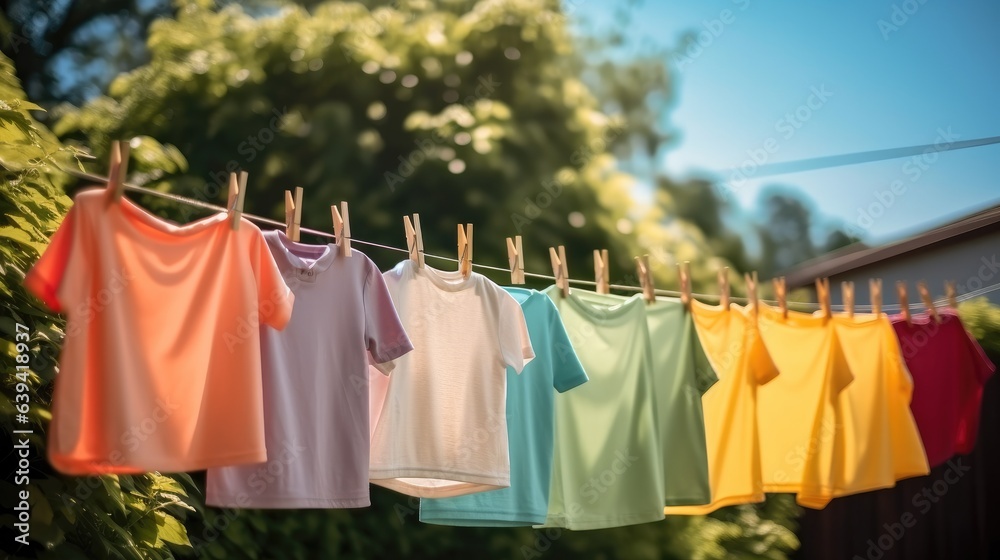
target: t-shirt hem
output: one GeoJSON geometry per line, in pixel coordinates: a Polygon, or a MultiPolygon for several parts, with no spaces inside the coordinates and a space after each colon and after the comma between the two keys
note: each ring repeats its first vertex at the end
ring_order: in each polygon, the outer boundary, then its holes
{"type": "Polygon", "coordinates": [[[31,268],[27,273],[23,281],[23,286],[38,299],[43,302],[48,309],[56,313],[62,313],[62,307],[57,295],[57,288],[38,272],[37,269],[31,268]]]}
{"type": "Polygon", "coordinates": [[[124,462],[114,465],[109,458],[103,457],[99,458],[95,457],[82,458],[64,454],[50,453],[49,460],[53,467],[61,473],[69,475],[118,474],[134,474],[154,472],[177,473],[204,470],[210,468],[259,463],[265,463],[267,459],[266,449],[262,448],[254,451],[212,457],[196,461],[178,461],[176,457],[157,459],[147,459],[139,463],[124,462]]]}
{"type": "MultiPolygon", "coordinates": [[[[796,502],[798,505],[812,509],[824,509],[834,498],[869,491],[860,487],[856,490],[839,490],[840,494],[838,494],[838,489],[834,487],[824,486],[816,486],[814,487],[800,487],[796,497],[796,502]]],[[[889,486],[873,486],[870,490],[894,486],[894,482],[889,486]]]]}
{"type": "Polygon", "coordinates": [[[665,516],[662,507],[654,512],[636,513],[604,518],[584,520],[571,519],[566,515],[554,516],[548,516],[544,524],[532,526],[536,529],[549,528],[564,528],[572,530],[590,530],[612,528],[653,522],[663,520],[665,516]]]}
{"type": "Polygon", "coordinates": [[[758,494],[733,496],[717,499],[709,504],[699,505],[677,506],[669,506],[664,508],[665,515],[706,515],[724,507],[728,507],[738,505],[751,504],[764,502],[766,498],[762,492],[758,494]]]}
{"type": "Polygon", "coordinates": [[[504,527],[532,526],[544,523],[546,518],[546,512],[542,511],[532,512],[515,512],[505,511],[471,512],[467,510],[453,509],[441,509],[427,510],[422,506],[420,510],[419,520],[424,523],[440,525],[475,527],[487,527],[491,526],[504,527]]]}
{"type": "Polygon", "coordinates": [[[894,474],[894,480],[859,486],[855,488],[845,489],[838,488],[833,491],[833,497],[837,498],[857,494],[895,487],[898,481],[911,478],[929,475],[929,470],[919,470],[898,472],[894,474]]]}
{"type": "Polygon", "coordinates": [[[926,469],[920,470],[898,472],[894,475],[897,482],[901,480],[923,476],[930,474],[930,469],[929,465],[926,469]]]}
{"type": "Polygon", "coordinates": [[[836,497],[831,493],[829,494],[800,494],[796,496],[796,503],[800,506],[812,509],[823,509],[836,497]]]}
{"type": "Polygon", "coordinates": [[[691,496],[671,497],[665,498],[665,504],[667,507],[674,506],[701,506],[709,504],[711,501],[711,496],[701,495],[699,496],[691,496]]]}
{"type": "Polygon", "coordinates": [[[208,492],[206,496],[206,505],[211,507],[245,509],[261,508],[266,509],[294,509],[327,508],[343,509],[369,507],[371,504],[369,495],[361,496],[333,498],[279,497],[248,497],[244,494],[236,496],[229,494],[214,493],[208,492]]]}
{"type": "MultiPolygon", "coordinates": [[[[402,482],[394,477],[385,479],[371,479],[370,483],[407,495],[420,498],[443,498],[454,497],[510,487],[508,485],[490,484],[463,482],[457,482],[448,486],[429,488],[402,482]]],[[[410,476],[405,478],[418,478],[410,476]]]]}
{"type": "Polygon", "coordinates": [[[786,483],[765,483],[762,490],[766,493],[785,493],[796,494],[802,491],[802,484],[786,483]]]}
{"type": "Polygon", "coordinates": [[[369,479],[371,483],[391,489],[407,495],[423,498],[437,498],[452,497],[485,491],[510,487],[510,481],[509,476],[503,477],[460,472],[449,472],[437,469],[405,468],[396,469],[369,469],[369,479]],[[401,478],[434,479],[444,480],[454,483],[449,485],[431,487],[402,482],[401,478]]]}

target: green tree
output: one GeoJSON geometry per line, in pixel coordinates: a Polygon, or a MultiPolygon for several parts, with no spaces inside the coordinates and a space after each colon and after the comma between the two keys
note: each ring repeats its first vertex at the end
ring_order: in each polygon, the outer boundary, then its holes
{"type": "Polygon", "coordinates": [[[15,531],[14,500],[22,490],[28,490],[31,513],[28,547],[13,540],[15,535],[5,535],[3,546],[10,558],[120,558],[139,559],[172,557],[175,552],[190,551],[183,521],[194,508],[189,493],[199,491],[187,475],[169,477],[154,473],[137,476],[64,477],[53,471],[45,460],[45,433],[50,417],[51,386],[57,371],[58,349],[63,337],[64,322],[23,289],[24,274],[38,258],[69,205],[71,200],[62,192],[67,176],[57,169],[75,165],[76,151],[61,145],[54,135],[34,120],[29,112],[39,107],[27,100],[14,75],[11,62],[0,54],[0,163],[3,188],[0,192],[0,343],[4,356],[0,401],[5,449],[25,439],[25,435],[12,433],[16,429],[34,431],[26,437],[31,454],[27,486],[12,477],[2,480],[4,502],[3,525],[6,531],[15,531]],[[30,358],[28,371],[16,369],[21,354],[30,358]],[[29,395],[27,404],[19,395],[29,395]]]}
{"type": "Polygon", "coordinates": [[[738,272],[750,271],[755,265],[747,254],[742,237],[732,230],[726,222],[727,214],[733,210],[730,203],[721,199],[716,192],[714,183],[704,179],[694,179],[681,183],[676,182],[662,175],[658,181],[657,195],[659,204],[664,207],[665,213],[690,222],[702,232],[713,254],[724,260],[738,272]]]}
{"type": "Polygon", "coordinates": [[[145,61],[147,53],[144,48],[134,48],[143,44],[148,25],[156,18],[170,13],[170,0],[139,1],[135,0],[73,0],[57,2],[42,0],[0,0],[0,8],[6,17],[0,17],[0,49],[14,61],[18,74],[31,97],[44,105],[61,100],[79,101],[100,93],[118,72],[129,70],[145,61]],[[75,68],[75,72],[66,72],[67,67],[75,68]]]}
{"type": "Polygon", "coordinates": [[[776,275],[787,269],[859,240],[836,226],[825,222],[814,210],[812,202],[797,193],[781,187],[770,187],[761,193],[760,202],[762,219],[758,227],[761,239],[762,252],[759,264],[759,268],[764,275],[776,275]],[[823,244],[818,244],[813,240],[818,235],[825,238],[823,244]]]}

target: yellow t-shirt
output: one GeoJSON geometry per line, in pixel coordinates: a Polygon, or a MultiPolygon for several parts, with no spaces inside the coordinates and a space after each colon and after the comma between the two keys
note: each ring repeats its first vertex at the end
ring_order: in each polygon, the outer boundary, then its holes
{"type": "Polygon", "coordinates": [[[780,374],[771,382],[759,388],[757,400],[763,486],[765,492],[797,493],[798,504],[808,507],[822,507],[834,494],[834,458],[837,446],[842,445],[835,406],[838,394],[852,382],[853,376],[839,348],[831,319],[790,311],[785,319],[779,311],[764,304],[759,307],[758,330],[780,374]]]}
{"type": "Polygon", "coordinates": [[[702,396],[708,454],[709,479],[712,501],[707,505],[667,507],[664,512],[669,515],[704,515],[722,507],[739,504],[761,502],[765,498],[762,485],[757,419],[757,387],[771,381],[778,373],[757,330],[756,319],[749,311],[734,304],[728,309],[692,301],[691,310],[700,340],[711,365],[720,379],[702,396]]]}
{"type": "Polygon", "coordinates": [[[909,406],[913,388],[912,380],[906,368],[894,330],[886,316],[859,315],[852,318],[838,314],[832,320],[838,344],[854,377],[853,383],[840,393],[835,405],[840,424],[840,444],[836,450],[834,469],[834,496],[843,496],[894,486],[897,479],[926,475],[929,471],[928,463],[915,421],[909,406]]]}

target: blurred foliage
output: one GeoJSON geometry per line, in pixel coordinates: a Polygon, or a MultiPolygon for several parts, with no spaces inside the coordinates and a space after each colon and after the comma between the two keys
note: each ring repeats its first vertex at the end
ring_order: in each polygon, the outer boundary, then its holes
{"type": "Polygon", "coordinates": [[[960,303],[958,308],[962,321],[966,327],[980,343],[983,348],[995,363],[1000,363],[1000,306],[991,304],[986,297],[979,297],[960,303]]]}
{"type": "MultiPolygon", "coordinates": [[[[548,270],[547,246],[566,245],[572,270],[591,270],[592,248],[610,249],[613,279],[635,283],[633,255],[650,251],[659,282],[674,282],[676,261],[689,260],[715,274],[710,248],[701,230],[682,217],[668,229],[662,209],[637,207],[629,194],[635,178],[619,170],[612,149],[628,154],[632,145],[654,143],[667,136],[655,130],[650,113],[641,109],[640,99],[666,97],[669,84],[661,64],[648,59],[614,66],[582,56],[556,3],[521,0],[471,2],[459,0],[440,5],[410,0],[370,10],[360,3],[325,2],[311,9],[290,4],[264,17],[253,17],[234,4],[220,10],[200,7],[198,2],[181,2],[177,18],[156,21],[149,30],[150,63],[116,78],[106,95],[77,108],[63,108],[56,131],[69,142],[95,149],[100,172],[110,139],[146,135],[186,156],[187,168],[173,172],[139,160],[130,165],[134,181],[205,200],[222,201],[225,173],[238,167],[251,173],[246,210],[282,219],[283,189],[305,187],[303,223],[321,228],[330,223],[329,205],[341,199],[351,202],[353,230],[358,238],[399,246],[403,243],[402,214],[417,212],[425,215],[424,236],[428,252],[449,255],[455,251],[455,223],[475,223],[477,261],[502,266],[505,262],[504,237],[522,233],[529,270],[548,270]],[[608,90],[601,99],[584,82],[589,73],[608,90]],[[575,211],[583,227],[570,227],[569,216],[575,211]]],[[[181,221],[194,217],[172,204],[149,200],[148,207],[181,221]]],[[[373,257],[399,258],[373,250],[373,257]]]]}
{"type": "MultiPolygon", "coordinates": [[[[30,98],[45,108],[59,101],[81,102],[103,92],[110,81],[121,72],[129,71],[149,60],[145,42],[149,26],[155,19],[173,14],[173,0],[0,0],[0,50],[14,61],[18,74],[30,98]]],[[[285,0],[240,0],[241,4],[259,14],[280,4],[285,0]]],[[[218,0],[216,4],[229,4],[235,0],[218,0]]]]}
{"type": "MultiPolygon", "coordinates": [[[[793,267],[859,241],[841,228],[840,224],[828,222],[814,209],[812,203],[797,191],[773,186],[765,188],[759,196],[757,211],[750,221],[750,232],[740,232],[732,228],[732,222],[737,221],[740,209],[729,200],[720,196],[716,183],[703,179],[692,179],[682,182],[677,182],[667,177],[659,177],[658,203],[667,215],[691,222],[701,230],[711,251],[716,255],[719,263],[734,267],[730,280],[736,292],[744,293],[743,283],[737,272],[758,270],[761,280],[774,277],[793,267]],[[758,256],[751,256],[747,244],[756,245],[758,256]]],[[[702,286],[714,283],[713,270],[703,270],[702,286]]],[[[762,294],[770,294],[768,283],[762,286],[762,294]]]]}
{"type": "Polygon", "coordinates": [[[101,92],[110,79],[118,73],[133,68],[146,60],[146,49],[134,47],[143,44],[148,25],[156,18],[170,13],[170,0],[73,0],[53,2],[48,0],[0,0],[3,16],[0,22],[0,49],[13,60],[25,88],[32,99],[45,106],[58,99],[78,102],[101,92]],[[76,71],[67,72],[68,66],[76,71]]]}
{"type": "Polygon", "coordinates": [[[0,481],[3,499],[3,548],[9,558],[75,559],[94,558],[146,559],[167,558],[190,549],[183,523],[194,508],[191,496],[199,492],[188,475],[164,476],[156,473],[134,476],[64,477],[53,471],[44,457],[45,433],[50,417],[51,383],[57,372],[57,359],[63,335],[64,319],[50,312],[21,286],[26,272],[38,258],[71,202],[63,192],[66,175],[56,169],[76,166],[76,150],[62,146],[56,137],[33,118],[30,112],[39,108],[27,100],[14,74],[10,60],[0,54],[0,161],[3,186],[0,196],[0,344],[7,359],[3,360],[0,411],[3,417],[3,445],[6,450],[26,436],[12,433],[16,429],[33,429],[27,440],[35,455],[30,458],[29,502],[31,507],[30,547],[20,546],[14,541],[14,507],[21,487],[12,475],[0,481]],[[15,420],[24,402],[14,400],[19,393],[30,397],[26,424],[15,420]],[[20,352],[30,356],[30,371],[15,369],[20,352]],[[18,331],[28,333],[27,341],[17,338],[18,331]]]}

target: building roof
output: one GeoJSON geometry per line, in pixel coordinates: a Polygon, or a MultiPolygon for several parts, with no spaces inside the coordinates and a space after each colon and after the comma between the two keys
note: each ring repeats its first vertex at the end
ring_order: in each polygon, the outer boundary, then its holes
{"type": "Polygon", "coordinates": [[[862,243],[856,243],[807,262],[791,269],[785,273],[788,288],[794,288],[809,285],[817,278],[829,277],[942,243],[955,242],[967,237],[973,237],[1000,230],[1000,204],[958,220],[889,244],[877,247],[870,247],[862,243]]]}

